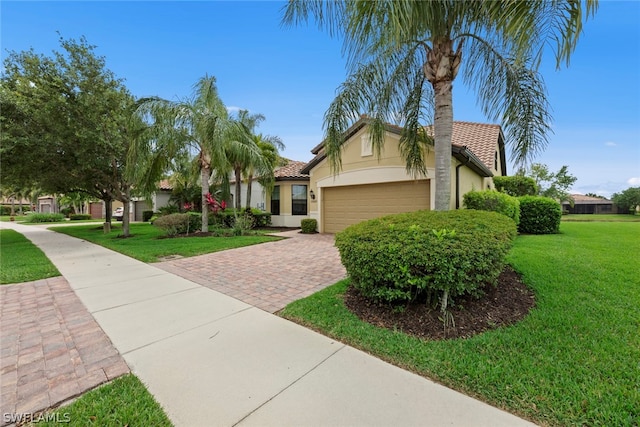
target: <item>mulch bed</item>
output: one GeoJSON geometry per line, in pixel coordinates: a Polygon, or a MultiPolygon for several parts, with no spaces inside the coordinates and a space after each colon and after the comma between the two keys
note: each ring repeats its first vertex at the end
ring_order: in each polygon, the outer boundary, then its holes
{"type": "Polygon", "coordinates": [[[361,319],[373,325],[394,330],[400,330],[407,334],[423,339],[436,340],[470,337],[488,330],[513,324],[524,318],[535,305],[535,298],[533,292],[523,284],[518,274],[507,267],[499,277],[497,286],[485,288],[485,295],[478,300],[471,297],[459,298],[451,309],[455,325],[449,325],[445,330],[439,309],[434,310],[423,303],[413,303],[400,310],[394,310],[389,304],[378,304],[362,296],[354,287],[350,285],[344,296],[345,305],[361,319]]]}

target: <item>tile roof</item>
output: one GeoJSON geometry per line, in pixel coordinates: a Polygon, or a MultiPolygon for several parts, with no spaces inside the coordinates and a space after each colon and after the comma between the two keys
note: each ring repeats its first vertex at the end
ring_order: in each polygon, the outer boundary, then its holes
{"type": "MultiPolygon", "coordinates": [[[[455,147],[468,149],[482,164],[489,172],[493,169],[495,158],[496,144],[500,141],[504,142],[500,126],[495,124],[488,124],[460,121],[454,121],[453,126],[452,145],[455,147]]],[[[308,172],[326,156],[322,142],[312,149],[312,153],[316,155],[307,165],[304,172],[308,172]]],[[[347,132],[347,137],[354,133],[367,123],[367,116],[362,116],[360,120],[353,125],[347,132]]],[[[400,134],[403,129],[399,126],[388,124],[387,130],[394,133],[400,134]]],[[[426,126],[427,132],[432,133],[432,126],[426,126]]],[[[504,159],[501,159],[504,165],[504,159]]]]}
{"type": "Polygon", "coordinates": [[[571,198],[572,197],[575,204],[610,204],[614,203],[611,200],[579,194],[571,194],[571,198]]]}
{"type": "Polygon", "coordinates": [[[500,139],[501,135],[501,129],[499,125],[454,121],[453,126],[452,145],[466,146],[489,169],[493,169],[495,159],[496,145],[500,139]]]}
{"type": "Polygon", "coordinates": [[[300,161],[289,160],[288,164],[275,169],[274,173],[274,177],[278,180],[293,179],[308,179],[310,175],[301,173],[301,171],[307,163],[300,161]]]}
{"type": "Polygon", "coordinates": [[[158,187],[159,190],[169,191],[173,190],[173,186],[171,184],[168,179],[164,179],[159,182],[158,187]]]}

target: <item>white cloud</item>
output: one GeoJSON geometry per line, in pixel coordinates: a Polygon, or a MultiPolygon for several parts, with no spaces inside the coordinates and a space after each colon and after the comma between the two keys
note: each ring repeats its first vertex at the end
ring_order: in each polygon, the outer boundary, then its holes
{"type": "Polygon", "coordinates": [[[227,106],[226,108],[229,113],[239,112],[239,111],[243,109],[243,108],[235,106],[227,106]]]}
{"type": "Polygon", "coordinates": [[[616,143],[611,141],[607,141],[606,143],[605,141],[605,145],[610,147],[614,147],[618,145],[616,143]]]}
{"type": "Polygon", "coordinates": [[[627,182],[629,185],[636,186],[640,185],[640,177],[633,177],[629,179],[628,178],[627,182]]]}

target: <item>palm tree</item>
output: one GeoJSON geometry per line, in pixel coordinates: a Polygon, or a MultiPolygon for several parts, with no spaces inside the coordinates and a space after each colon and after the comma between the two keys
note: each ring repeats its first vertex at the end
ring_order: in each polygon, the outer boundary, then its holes
{"type": "Polygon", "coordinates": [[[305,22],[312,16],[320,28],[344,37],[344,50],[348,55],[349,76],[325,114],[325,150],[334,171],[341,167],[340,155],[345,131],[362,112],[371,116],[370,129],[372,144],[379,156],[384,139],[384,123],[395,120],[404,126],[399,145],[408,169],[412,174],[425,173],[424,148],[426,141],[433,140],[435,147],[435,210],[449,210],[450,203],[451,140],[453,127],[452,89],[454,81],[460,72],[464,81],[476,93],[478,102],[489,119],[501,121],[512,148],[514,162],[522,164],[546,146],[551,121],[544,83],[537,71],[545,45],[555,41],[556,64],[568,63],[582,30],[582,21],[596,12],[598,0],[530,1],[469,1],[447,0],[414,1],[410,0],[323,2],[291,0],[284,10],[283,24],[305,22]],[[433,135],[425,135],[424,127],[432,117],[433,135]]]}
{"type": "Polygon", "coordinates": [[[178,156],[188,153],[196,157],[200,172],[202,215],[202,232],[208,232],[208,215],[206,197],[209,192],[209,182],[214,170],[228,170],[227,154],[231,148],[239,153],[258,152],[250,143],[243,127],[230,119],[227,111],[218,94],[214,76],[204,76],[195,84],[193,98],[179,101],[170,101],[158,98],[150,98],[141,100],[138,111],[150,125],[148,136],[139,139],[129,152],[129,163],[136,187],[144,193],[149,193],[155,190],[158,181],[169,168],[171,160],[178,156]]]}
{"type": "Polygon", "coordinates": [[[278,166],[282,159],[279,154],[279,150],[284,150],[284,144],[280,138],[276,136],[258,134],[253,136],[253,140],[260,150],[262,161],[255,164],[250,164],[246,169],[247,186],[246,201],[246,208],[249,209],[251,205],[252,189],[252,180],[257,173],[259,183],[264,188],[271,192],[274,182],[273,170],[278,166]]]}

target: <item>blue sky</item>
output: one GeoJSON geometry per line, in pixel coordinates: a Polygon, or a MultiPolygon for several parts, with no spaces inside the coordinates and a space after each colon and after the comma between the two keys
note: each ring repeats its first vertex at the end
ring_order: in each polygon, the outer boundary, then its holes
{"type": "MultiPolygon", "coordinates": [[[[36,52],[48,54],[59,48],[57,30],[65,38],[86,37],[106,59],[108,68],[125,80],[126,85],[135,96],[155,95],[170,99],[188,97],[194,83],[205,74],[216,76],[221,97],[228,107],[242,108],[267,116],[258,131],[281,137],[287,147],[283,155],[298,160],[309,160],[312,156],[309,150],[322,140],[322,118],[338,87],[346,77],[345,60],[341,52],[341,41],[333,39],[313,26],[288,28],[280,27],[282,2],[150,2],[40,2],[3,0],[0,4],[2,59],[8,50],[25,50],[33,47],[36,52]]],[[[549,147],[535,159],[555,171],[565,164],[578,179],[572,190],[579,193],[594,192],[607,196],[632,186],[640,186],[640,2],[601,1],[597,15],[585,25],[585,30],[569,67],[557,71],[551,54],[543,63],[542,72],[547,84],[554,122],[549,147]]],[[[454,120],[488,122],[477,106],[473,95],[459,80],[454,86],[454,120]]]]}

